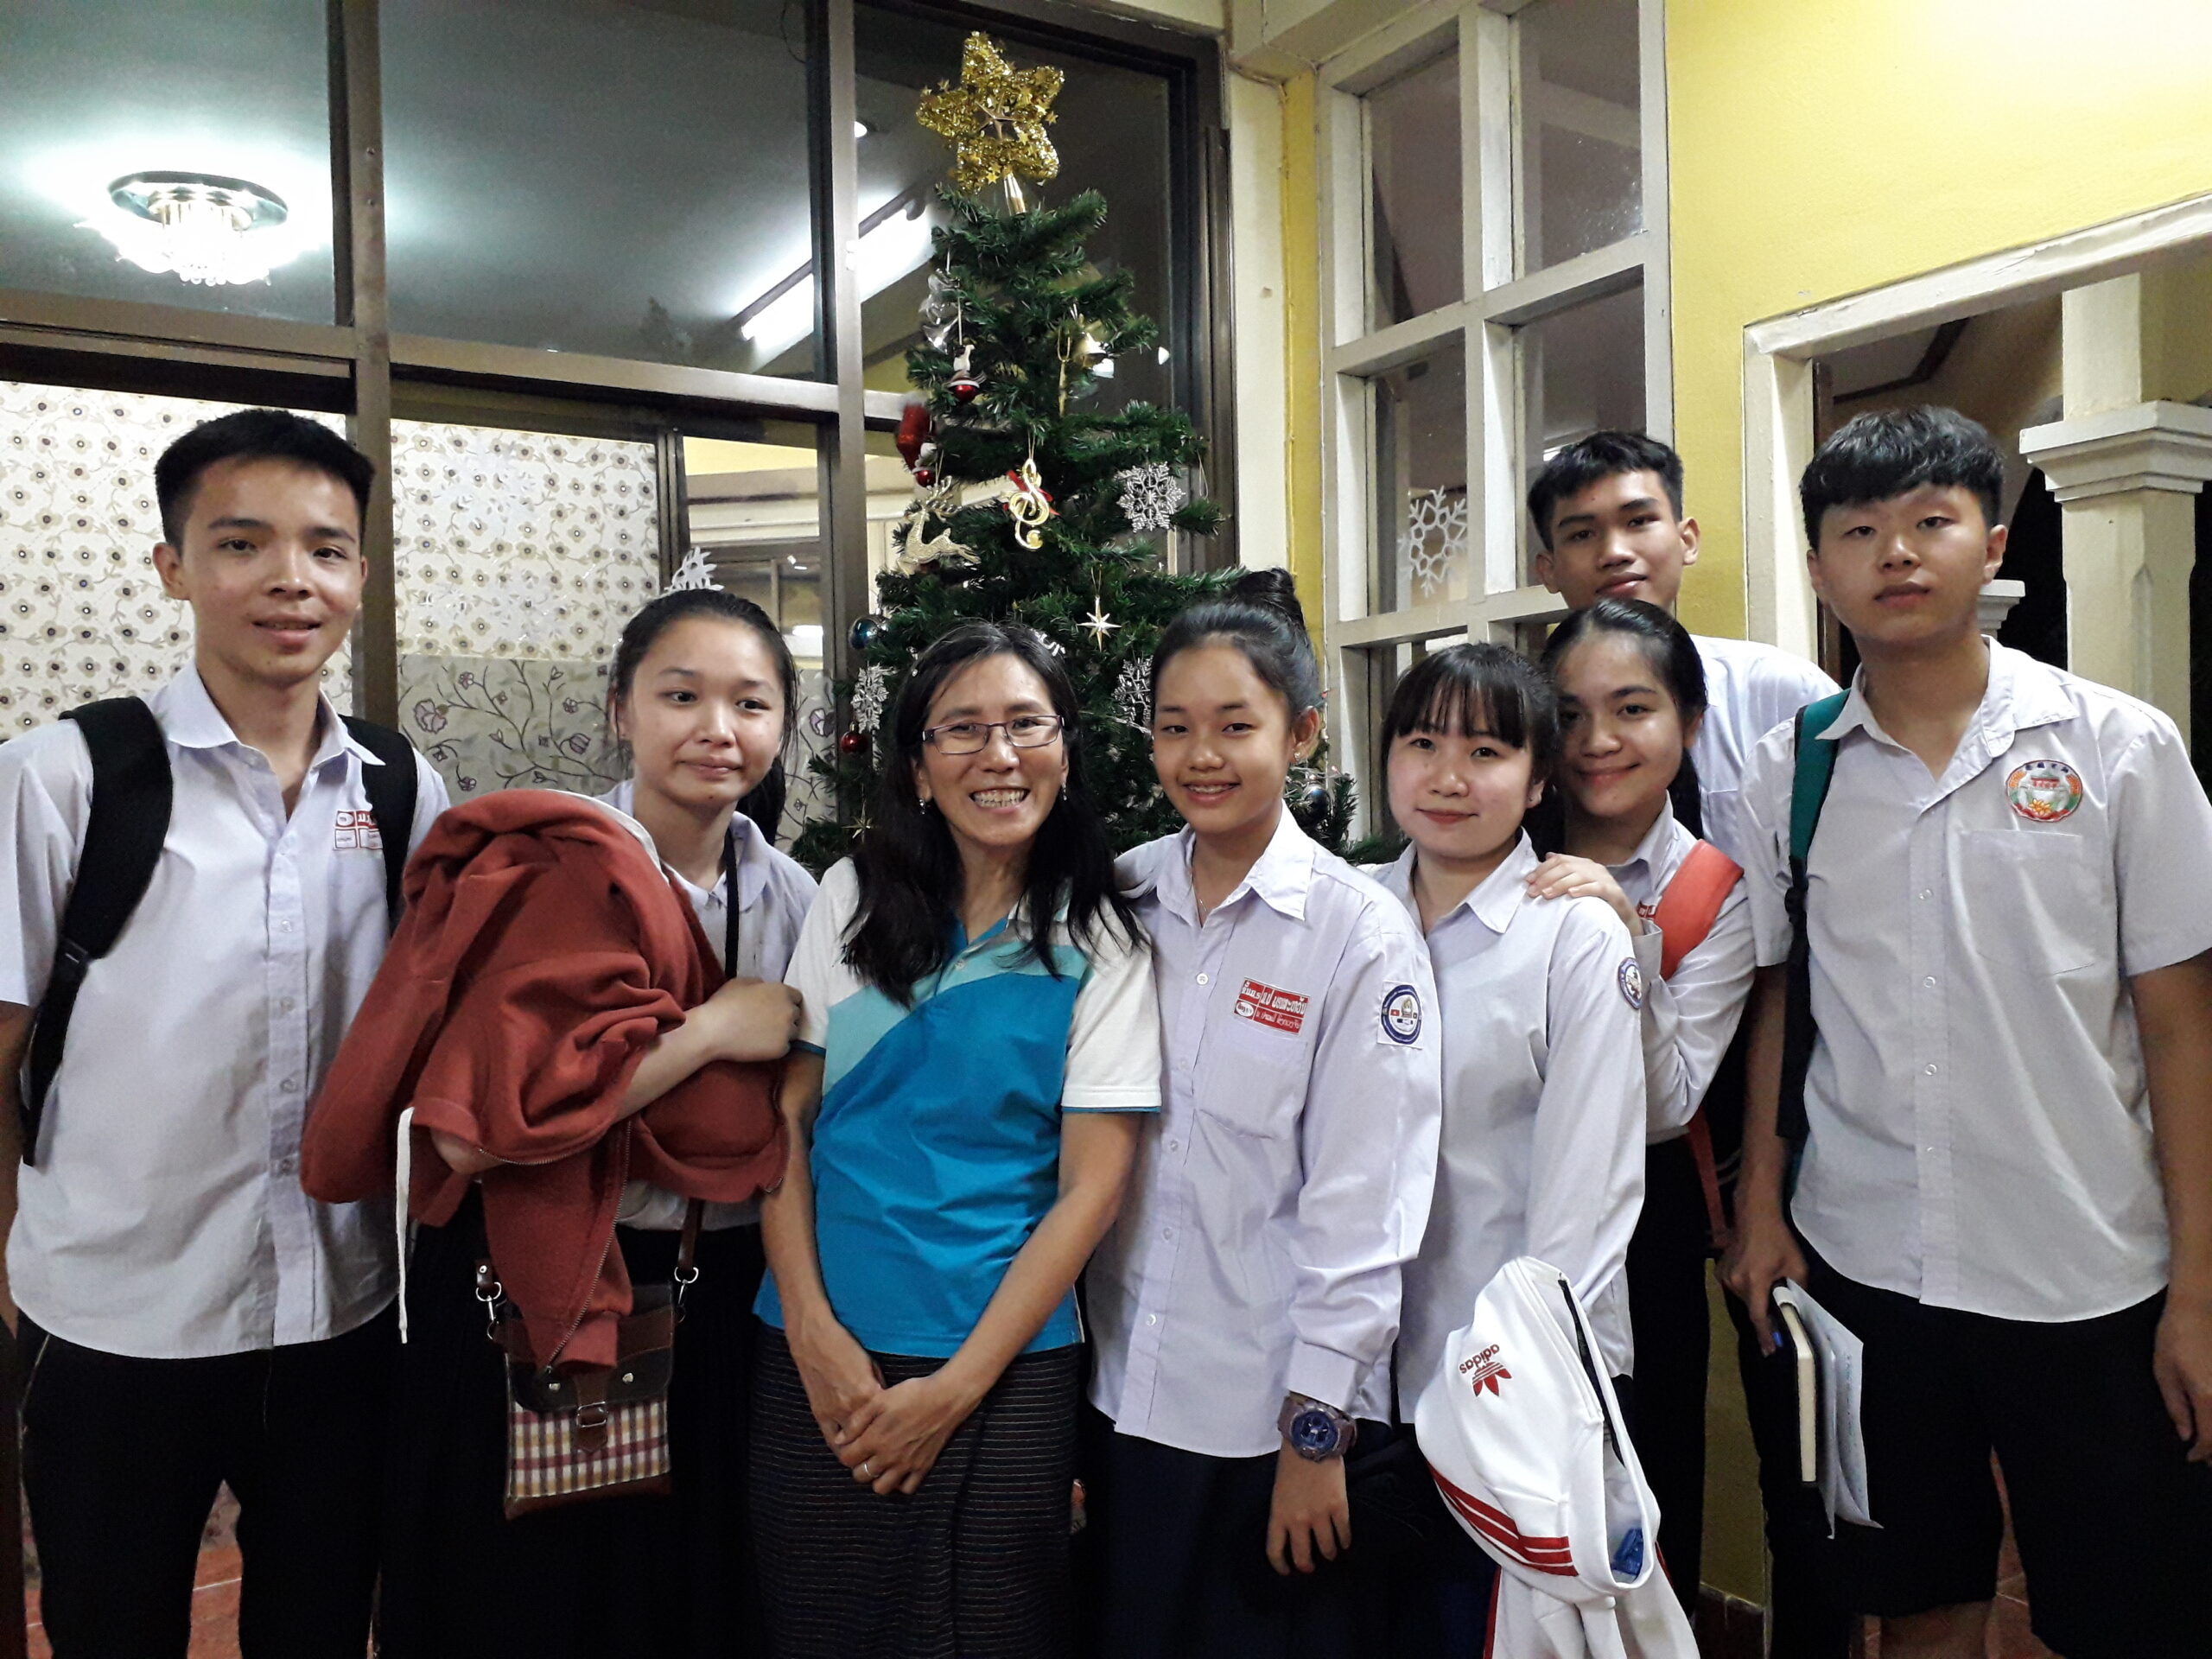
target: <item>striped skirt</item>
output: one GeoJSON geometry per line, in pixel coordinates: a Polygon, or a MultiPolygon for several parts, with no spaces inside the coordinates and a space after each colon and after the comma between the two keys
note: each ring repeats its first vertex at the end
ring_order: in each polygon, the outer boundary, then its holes
{"type": "MultiPolygon", "coordinates": [[[[854,1479],[823,1440],[782,1332],[763,1326],[757,1336],[753,1427],[753,1516],[770,1651],[778,1659],[1035,1659],[1065,1654],[1069,1647],[1069,1540],[1080,1351],[1075,1345],[1017,1357],[975,1413],[957,1430],[915,1494],[880,1496],[854,1479]]],[[[887,1386],[935,1371],[943,1359],[874,1355],[887,1386]]]]}

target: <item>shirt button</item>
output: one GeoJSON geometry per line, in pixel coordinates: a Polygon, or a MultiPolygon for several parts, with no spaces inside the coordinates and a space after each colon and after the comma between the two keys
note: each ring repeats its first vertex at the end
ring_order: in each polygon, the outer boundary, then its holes
{"type": "Polygon", "coordinates": [[[280,999],[279,1007],[281,1012],[289,1014],[295,1009],[295,999],[289,997],[280,999]]]}
{"type": "Polygon", "coordinates": [[[1936,1065],[1930,1064],[1924,1068],[1924,1074],[1928,1076],[1932,1077],[1937,1074],[1938,1069],[1936,1065]]]}
{"type": "Polygon", "coordinates": [[[294,1173],[296,1164],[296,1159],[288,1154],[278,1160],[276,1166],[276,1173],[288,1176],[294,1173]]]}
{"type": "Polygon", "coordinates": [[[1158,1317],[1156,1313],[1147,1313],[1145,1320],[1147,1326],[1156,1325],[1158,1322],[1158,1317]]]}
{"type": "Polygon", "coordinates": [[[1164,1239],[1172,1241],[1175,1236],[1173,1226],[1162,1228],[1162,1236],[1164,1239]]]}
{"type": "Polygon", "coordinates": [[[291,1077],[286,1077],[282,1082],[280,1085],[282,1091],[289,1094],[296,1092],[298,1088],[297,1079],[291,1077]]]}
{"type": "Polygon", "coordinates": [[[1937,982],[1934,976],[1928,976],[1923,977],[1922,983],[1926,988],[1934,988],[1937,982]]]}
{"type": "Polygon", "coordinates": [[[1919,899],[1924,901],[1932,899],[1932,889],[1923,887],[1917,895],[1919,899]]]}
{"type": "Polygon", "coordinates": [[[1166,1149],[1172,1153],[1180,1151],[1180,1142],[1171,1139],[1166,1142],[1166,1149]]]}
{"type": "Polygon", "coordinates": [[[1196,975],[1196,982],[1202,986],[1210,984],[1210,976],[1203,972],[1196,975]]]}
{"type": "Polygon", "coordinates": [[[293,929],[293,923],[288,919],[279,921],[277,925],[279,931],[289,933],[293,929]]]}

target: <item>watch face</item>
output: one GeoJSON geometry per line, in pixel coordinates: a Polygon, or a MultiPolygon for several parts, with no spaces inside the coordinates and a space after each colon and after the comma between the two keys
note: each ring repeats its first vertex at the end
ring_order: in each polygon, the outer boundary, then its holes
{"type": "Polygon", "coordinates": [[[1328,1414],[1318,1409],[1309,1408],[1300,1412],[1293,1419],[1289,1436],[1294,1448],[1307,1457],[1324,1456],[1336,1450],[1341,1433],[1336,1423],[1328,1414]]]}

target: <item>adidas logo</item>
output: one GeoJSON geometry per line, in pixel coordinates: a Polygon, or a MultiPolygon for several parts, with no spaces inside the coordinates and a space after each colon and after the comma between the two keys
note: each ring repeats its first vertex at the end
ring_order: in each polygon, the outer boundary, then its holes
{"type": "Polygon", "coordinates": [[[1460,1363],[1459,1374],[1467,1377],[1473,1392],[1478,1396],[1486,1392],[1493,1395],[1499,1395],[1499,1382],[1511,1380],[1512,1375],[1499,1357],[1500,1348],[1495,1344],[1460,1363]]]}

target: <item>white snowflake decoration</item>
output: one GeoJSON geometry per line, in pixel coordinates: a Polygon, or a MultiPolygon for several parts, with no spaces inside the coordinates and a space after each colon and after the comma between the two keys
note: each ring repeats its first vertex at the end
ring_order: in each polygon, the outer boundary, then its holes
{"type": "Polygon", "coordinates": [[[1121,487],[1120,503],[1133,531],[1147,532],[1168,529],[1173,515],[1186,500],[1186,493],[1165,463],[1153,463],[1124,470],[1116,476],[1121,487]]]}
{"type": "Polygon", "coordinates": [[[1468,502],[1464,492],[1451,492],[1440,487],[1412,493],[1400,551],[1410,567],[1420,596],[1432,598],[1446,591],[1455,567],[1466,557],[1468,534],[1468,502]]]}
{"type": "Polygon", "coordinates": [[[853,728],[864,734],[874,734],[879,729],[887,702],[890,677],[888,669],[880,664],[869,664],[861,671],[852,697],[853,728]]]}
{"type": "Polygon", "coordinates": [[[1148,728],[1151,709],[1151,694],[1147,663],[1132,660],[1122,664],[1112,696],[1116,715],[1124,724],[1141,730],[1148,728]]]}
{"type": "Polygon", "coordinates": [[[720,585],[714,574],[707,554],[704,550],[694,546],[686,555],[663,589],[664,594],[683,590],[718,588],[720,585]]]}

